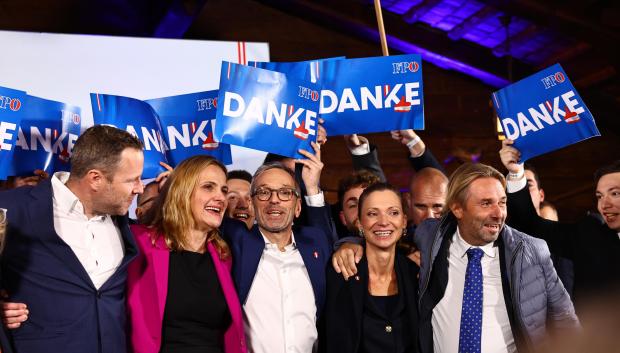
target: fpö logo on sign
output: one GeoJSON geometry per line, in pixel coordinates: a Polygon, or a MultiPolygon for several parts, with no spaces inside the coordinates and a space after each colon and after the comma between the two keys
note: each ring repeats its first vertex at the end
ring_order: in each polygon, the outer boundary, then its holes
{"type": "Polygon", "coordinates": [[[81,121],[81,119],[80,114],[77,113],[72,111],[66,110],[61,110],[62,117],[63,121],[70,121],[75,125],[80,125],[81,121]]]}
{"type": "Polygon", "coordinates": [[[215,98],[208,98],[200,99],[196,100],[197,106],[197,111],[202,111],[209,110],[217,108],[217,97],[213,97],[215,98]]]}
{"type": "Polygon", "coordinates": [[[20,110],[22,106],[20,99],[7,96],[4,96],[0,95],[0,109],[9,110],[16,112],[20,110]]]}
{"type": "Polygon", "coordinates": [[[548,89],[564,82],[566,78],[565,77],[564,73],[560,72],[556,72],[555,74],[547,76],[542,78],[541,81],[544,86],[545,89],[548,89]]]}
{"type": "Polygon", "coordinates": [[[412,62],[400,62],[392,63],[393,74],[401,74],[410,73],[408,72],[414,73],[418,71],[420,67],[419,63],[415,61],[410,61],[412,62]]]}
{"type": "Polygon", "coordinates": [[[313,90],[309,88],[302,86],[298,86],[299,91],[298,92],[298,96],[302,98],[311,100],[315,102],[319,100],[319,93],[317,90],[313,90]]]}

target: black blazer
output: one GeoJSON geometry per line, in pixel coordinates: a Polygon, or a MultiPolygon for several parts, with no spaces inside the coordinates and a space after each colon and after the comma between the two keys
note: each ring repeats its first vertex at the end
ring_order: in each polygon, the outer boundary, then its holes
{"type": "Polygon", "coordinates": [[[508,193],[508,215],[507,224],[523,232],[546,241],[551,252],[572,261],[574,266],[574,284],[573,291],[576,311],[579,315],[583,308],[582,304],[593,296],[607,295],[610,291],[620,289],[620,240],[617,233],[590,215],[569,223],[550,221],[538,216],[535,211],[527,186],[518,192],[508,193]]]}
{"type": "MultiPolygon", "coordinates": [[[[358,264],[358,276],[345,281],[342,275],[335,272],[332,265],[327,268],[327,300],[324,314],[325,318],[325,329],[324,336],[326,352],[331,353],[355,353],[359,351],[362,338],[362,320],[364,312],[364,301],[368,292],[368,265],[365,255],[358,264]]],[[[414,352],[418,350],[418,311],[417,304],[418,292],[417,265],[397,252],[394,264],[399,288],[399,295],[403,296],[410,324],[408,330],[413,342],[414,352]]]]}

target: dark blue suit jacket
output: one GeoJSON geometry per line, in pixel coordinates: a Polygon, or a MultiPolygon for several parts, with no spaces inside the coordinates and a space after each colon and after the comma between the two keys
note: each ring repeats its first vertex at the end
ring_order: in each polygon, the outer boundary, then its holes
{"type": "Polygon", "coordinates": [[[0,207],[8,209],[8,222],[6,247],[2,260],[3,286],[10,294],[10,301],[27,303],[30,317],[17,329],[11,331],[15,353],[32,353],[56,351],[67,353],[121,353],[126,351],[126,327],[125,296],[126,266],[137,254],[137,248],[125,217],[114,217],[115,222],[121,231],[125,250],[125,255],[120,266],[99,290],[95,288],[87,273],[72,250],[57,234],[54,228],[51,181],[47,179],[35,187],[24,187],[0,193],[0,207]]]}
{"type": "MultiPolygon", "coordinates": [[[[249,231],[243,222],[226,218],[222,225],[222,232],[232,251],[233,263],[233,279],[237,288],[240,301],[243,305],[246,301],[264,249],[265,243],[257,224],[249,231]]],[[[326,282],[325,275],[326,267],[331,257],[332,239],[331,234],[327,234],[322,229],[313,227],[293,227],[293,232],[297,246],[306,267],[313,288],[317,310],[317,317],[320,317],[325,303],[326,293],[326,282]]],[[[330,218],[326,215],[329,210],[325,208],[308,207],[308,214],[310,218],[320,217],[323,222],[330,218]]]]}

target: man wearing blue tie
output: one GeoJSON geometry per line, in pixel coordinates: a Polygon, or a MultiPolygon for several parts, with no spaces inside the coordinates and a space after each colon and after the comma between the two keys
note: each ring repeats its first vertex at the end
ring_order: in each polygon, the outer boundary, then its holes
{"type": "Polygon", "coordinates": [[[546,243],[505,225],[506,209],[505,177],[491,166],[467,163],[458,168],[451,177],[443,218],[424,221],[416,231],[415,240],[422,253],[420,276],[420,330],[421,352],[451,353],[510,352],[523,352],[532,350],[547,336],[550,330],[578,330],[579,323],[568,295],[554,269],[546,243]]]}

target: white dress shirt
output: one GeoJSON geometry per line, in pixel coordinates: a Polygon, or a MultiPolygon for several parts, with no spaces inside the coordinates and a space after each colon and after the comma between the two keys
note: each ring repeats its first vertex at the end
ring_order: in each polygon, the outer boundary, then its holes
{"type": "MultiPolygon", "coordinates": [[[[444,296],[433,310],[432,319],[434,349],[435,353],[454,353],[458,352],[460,326],[465,276],[468,260],[466,252],[472,246],[465,242],[457,229],[454,235],[449,249],[448,264],[448,281],[444,296]]],[[[483,298],[481,352],[486,353],[515,352],[516,348],[509,321],[508,314],[503,294],[499,256],[497,247],[492,243],[479,247],[484,253],[481,262],[483,281],[483,298]]]]}
{"type": "Polygon", "coordinates": [[[65,185],[70,173],[58,172],[52,176],[53,208],[54,228],[59,237],[70,247],[88,274],[94,285],[98,289],[114,274],[121,262],[124,255],[122,235],[110,216],[96,216],[88,219],[84,212],[84,207],[76,196],[65,185]]]}
{"type": "Polygon", "coordinates": [[[286,246],[283,252],[279,250],[277,244],[273,244],[264,236],[265,246],[244,307],[244,326],[250,352],[259,353],[307,353],[315,351],[318,335],[316,327],[316,309],[314,293],[309,276],[300,253],[296,245],[294,235],[292,235],[292,243],[286,246]]]}

